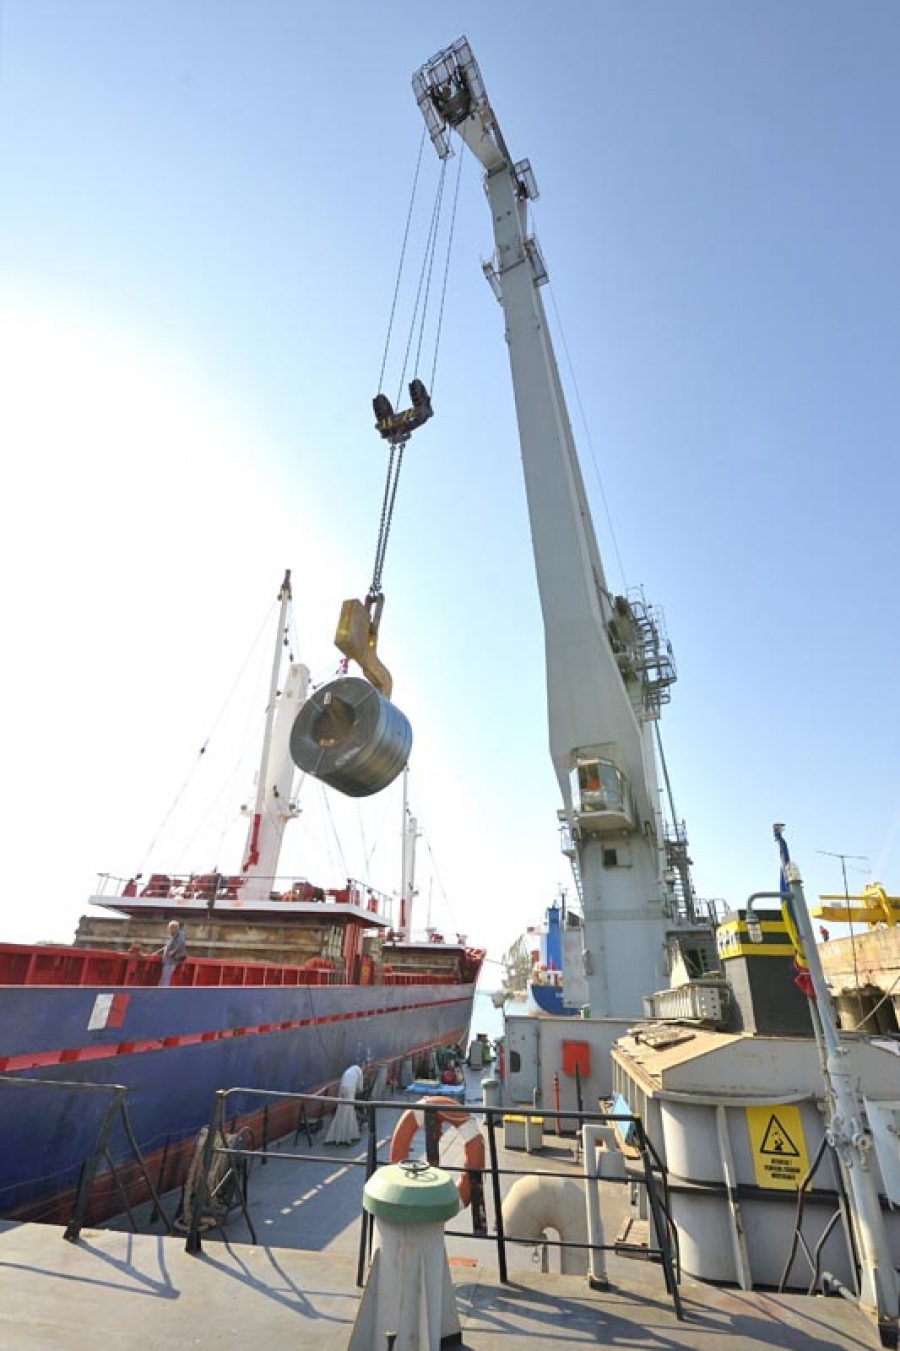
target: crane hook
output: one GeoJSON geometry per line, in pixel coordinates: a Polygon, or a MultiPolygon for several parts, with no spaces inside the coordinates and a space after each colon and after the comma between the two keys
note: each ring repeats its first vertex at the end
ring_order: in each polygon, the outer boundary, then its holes
{"type": "Polygon", "coordinates": [[[353,597],[344,601],[342,605],[334,641],[339,650],[348,658],[357,662],[363,673],[373,686],[389,700],[392,692],[392,675],[377,656],[377,638],[384,602],[384,593],[369,593],[364,603],[353,597]]]}

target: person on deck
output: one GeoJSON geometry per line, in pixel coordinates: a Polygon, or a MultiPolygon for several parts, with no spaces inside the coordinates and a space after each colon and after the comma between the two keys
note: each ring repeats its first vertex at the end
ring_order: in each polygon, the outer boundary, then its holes
{"type": "Polygon", "coordinates": [[[159,986],[170,986],[176,966],[186,959],[186,941],[184,933],[178,921],[173,920],[167,925],[168,939],[164,946],[155,955],[162,958],[162,972],[159,982],[159,986]]]}
{"type": "Polygon", "coordinates": [[[446,1085],[458,1086],[464,1083],[465,1079],[462,1070],[455,1059],[450,1059],[442,1073],[440,1082],[446,1085]]]}
{"type": "Polygon", "coordinates": [[[351,1144],[360,1138],[359,1122],[355,1102],[364,1085],[364,1072],[360,1066],[352,1065],[346,1069],[340,1079],[338,1104],[332,1116],[325,1138],[325,1144],[351,1144]]]}

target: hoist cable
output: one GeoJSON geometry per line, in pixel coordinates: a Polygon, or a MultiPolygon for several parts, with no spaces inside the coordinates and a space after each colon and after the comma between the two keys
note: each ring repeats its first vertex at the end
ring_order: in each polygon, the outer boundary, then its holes
{"type": "MultiPolygon", "coordinates": [[[[436,259],[446,179],[446,161],[441,164],[440,176],[432,211],[398,385],[397,402],[402,396],[402,390],[415,341],[415,372],[421,359],[436,259]]],[[[381,510],[369,599],[374,600],[382,596],[382,576],[403,460],[404,442],[391,445],[381,510]]],[[[416,200],[425,139],[422,135],[414,178],[381,366],[378,388],[382,389],[396,316],[399,294],[411,230],[414,205],[416,200]]],[[[438,339],[440,334],[449,265],[450,245],[452,241],[459,187],[458,174],[449,233],[432,366],[432,379],[436,368],[438,339]]]]}
{"type": "Polygon", "coordinates": [[[449,276],[450,261],[454,236],[463,160],[466,148],[466,143],[462,142],[460,148],[459,161],[444,264],[444,271],[437,322],[432,367],[429,382],[429,389],[433,398],[438,354],[440,343],[445,302],[449,276]]]}
{"type": "Polygon", "coordinates": [[[414,176],[395,284],[377,389],[382,389],[399,292],[417,192],[427,128],[423,127],[414,176]]]}
{"type": "Polygon", "coordinates": [[[440,183],[433,214],[430,236],[430,247],[427,251],[427,259],[423,269],[424,277],[424,291],[415,360],[414,371],[418,373],[429,303],[434,266],[437,249],[437,242],[446,176],[444,168],[445,162],[442,162],[440,183]]]}
{"type": "Polygon", "coordinates": [[[401,394],[417,324],[419,328],[419,348],[421,348],[422,335],[427,313],[427,280],[430,276],[436,244],[446,173],[446,161],[442,161],[441,166],[440,177],[425,247],[425,252],[419,278],[404,358],[398,385],[398,399],[401,394]],[[425,293],[423,300],[423,289],[425,293]]]}
{"type": "Polygon", "coordinates": [[[581,421],[581,426],[587,445],[606,519],[612,545],[622,580],[621,584],[623,593],[628,591],[628,583],[604,484],[590,430],[590,425],[586,417],[577,377],[571,357],[561,315],[557,303],[554,289],[552,283],[547,287],[562,349],[564,353],[581,421]]]}

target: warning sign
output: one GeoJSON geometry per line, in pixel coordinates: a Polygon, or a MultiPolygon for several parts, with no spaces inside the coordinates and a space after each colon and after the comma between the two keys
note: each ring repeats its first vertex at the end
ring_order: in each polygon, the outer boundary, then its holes
{"type": "Polygon", "coordinates": [[[794,1105],[783,1105],[778,1107],[760,1106],[746,1108],[749,1140],[757,1185],[764,1187],[796,1190],[808,1170],[809,1164],[800,1108],[794,1105]]]}

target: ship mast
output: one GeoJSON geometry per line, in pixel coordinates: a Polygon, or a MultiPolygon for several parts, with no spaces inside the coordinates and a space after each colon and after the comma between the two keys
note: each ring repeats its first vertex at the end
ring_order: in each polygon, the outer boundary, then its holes
{"type": "Polygon", "coordinates": [[[402,814],[403,818],[401,883],[399,931],[402,938],[408,939],[412,931],[412,917],[413,903],[417,892],[414,881],[416,841],[418,837],[417,822],[410,812],[408,802],[408,768],[404,768],[403,780],[402,814]]]}
{"type": "Polygon", "coordinates": [[[256,781],[256,793],[241,868],[247,880],[241,894],[246,899],[267,899],[273,889],[285,826],[299,814],[294,791],[296,771],[289,749],[290,732],[297,714],[307,697],[310,675],[307,666],[296,662],[289,662],[283,687],[279,688],[284,662],[284,650],[288,642],[288,620],[292,598],[290,573],[287,569],[278,596],[280,605],[269,687],[262,749],[256,781]]]}

